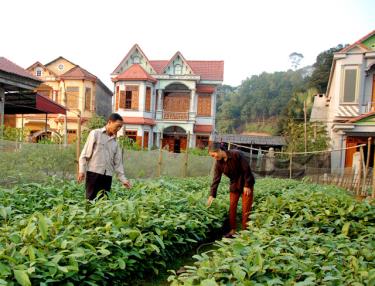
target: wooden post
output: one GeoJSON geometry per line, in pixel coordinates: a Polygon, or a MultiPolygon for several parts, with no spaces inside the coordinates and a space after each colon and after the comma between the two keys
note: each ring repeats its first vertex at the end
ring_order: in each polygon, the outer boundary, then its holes
{"type": "Polygon", "coordinates": [[[77,169],[77,178],[79,174],[79,160],[81,148],[81,113],[79,109],[77,112],[77,132],[76,151],[77,169]]]}
{"type": "Polygon", "coordinates": [[[20,141],[23,142],[24,142],[24,115],[22,112],[21,123],[21,136],[20,141]]]}
{"type": "Polygon", "coordinates": [[[229,142],[228,145],[228,150],[232,149],[231,148],[231,142],[229,142]]]}
{"type": "Polygon", "coordinates": [[[289,176],[290,180],[292,177],[292,162],[293,158],[292,160],[293,156],[293,153],[290,153],[289,157],[290,161],[289,170],[289,176]]]}
{"type": "Polygon", "coordinates": [[[190,136],[190,132],[188,132],[187,137],[187,143],[185,155],[184,162],[183,177],[187,177],[188,173],[188,156],[189,144],[190,136]]]}
{"type": "Polygon", "coordinates": [[[306,154],[307,151],[307,114],[306,99],[304,102],[304,148],[306,154]]]}
{"type": "Polygon", "coordinates": [[[365,171],[364,179],[366,183],[367,177],[368,179],[369,167],[370,158],[371,148],[371,142],[372,138],[370,137],[368,138],[367,155],[365,171]]]}
{"type": "Polygon", "coordinates": [[[161,177],[162,171],[162,134],[160,135],[159,144],[159,153],[158,168],[158,177],[161,177]]]}
{"type": "Polygon", "coordinates": [[[368,173],[370,159],[371,147],[371,145],[372,137],[369,137],[368,140],[367,152],[366,167],[366,176],[368,173]]]}
{"type": "Polygon", "coordinates": [[[317,125],[315,121],[314,126],[314,140],[316,140],[317,136],[317,125]]]}
{"type": "Polygon", "coordinates": [[[359,195],[360,194],[361,182],[362,174],[363,154],[363,146],[361,146],[360,149],[360,158],[358,174],[358,180],[356,188],[356,195],[359,195]]]}
{"type": "Polygon", "coordinates": [[[366,173],[365,175],[366,171],[365,160],[363,147],[362,146],[360,150],[361,154],[360,153],[361,157],[361,161],[362,165],[361,164],[363,179],[362,177],[361,184],[361,194],[364,190],[366,181],[366,173]]]}

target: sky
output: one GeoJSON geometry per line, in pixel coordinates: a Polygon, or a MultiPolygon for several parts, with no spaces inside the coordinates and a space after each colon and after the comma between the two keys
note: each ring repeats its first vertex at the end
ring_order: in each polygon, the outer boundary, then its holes
{"type": "Polygon", "coordinates": [[[352,43],[375,29],[375,0],[369,0],[295,0],[154,0],[104,0],[100,1],[68,0],[61,1],[51,0],[2,0],[0,4],[0,55],[25,68],[37,61],[45,64],[60,56],[64,57],[99,77],[109,88],[114,89],[109,76],[134,44],[138,43],[146,55],[151,60],[168,60],[179,50],[187,60],[224,60],[224,84],[236,86],[248,77],[265,72],[284,71],[292,67],[288,56],[295,51],[304,55],[301,66],[314,64],[318,53],[340,44],[352,43]]]}

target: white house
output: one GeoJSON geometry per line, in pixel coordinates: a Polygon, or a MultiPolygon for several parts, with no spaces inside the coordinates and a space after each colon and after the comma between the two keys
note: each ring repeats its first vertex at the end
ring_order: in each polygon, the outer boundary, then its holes
{"type": "MultiPolygon", "coordinates": [[[[329,81],[326,94],[316,96],[312,113],[311,121],[321,121],[326,123],[332,149],[342,149],[360,144],[367,144],[369,138],[372,139],[371,159],[374,157],[375,121],[375,30],[353,44],[346,47],[334,55],[329,81]]],[[[353,156],[357,149],[354,148],[341,151],[333,152],[331,158],[331,166],[332,170],[342,170],[346,167],[352,167],[353,161],[353,156]]],[[[364,148],[365,158],[367,154],[367,147],[364,148]]],[[[373,164],[373,160],[371,160],[371,167],[373,164]]]]}
{"type": "Polygon", "coordinates": [[[125,123],[125,134],[136,141],[141,146],[145,148],[159,145],[162,137],[162,145],[171,151],[179,152],[187,147],[203,146],[207,145],[210,138],[215,129],[216,93],[217,88],[223,80],[224,61],[196,61],[186,60],[180,52],[175,53],[169,60],[149,60],[136,43],[130,50],[113,72],[111,76],[114,83],[115,95],[113,106],[113,110],[123,116],[125,123]]]}

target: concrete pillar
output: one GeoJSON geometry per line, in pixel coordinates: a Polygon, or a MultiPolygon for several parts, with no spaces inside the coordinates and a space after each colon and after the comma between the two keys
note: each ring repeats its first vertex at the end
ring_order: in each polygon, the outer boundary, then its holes
{"type": "Polygon", "coordinates": [[[163,101],[162,103],[163,99],[162,94],[163,90],[161,89],[158,90],[158,96],[157,94],[158,98],[157,111],[162,111],[163,101]]]}
{"type": "Polygon", "coordinates": [[[141,83],[139,89],[139,111],[140,111],[144,112],[145,110],[146,94],[146,85],[145,83],[141,83]]]}
{"type": "Polygon", "coordinates": [[[157,120],[161,120],[163,116],[162,114],[163,108],[163,91],[162,89],[158,89],[158,96],[157,94],[158,98],[157,105],[156,118],[157,120]]]}
{"type": "Polygon", "coordinates": [[[191,89],[190,100],[189,116],[189,120],[195,120],[196,113],[197,107],[197,102],[196,89],[191,89]]]}

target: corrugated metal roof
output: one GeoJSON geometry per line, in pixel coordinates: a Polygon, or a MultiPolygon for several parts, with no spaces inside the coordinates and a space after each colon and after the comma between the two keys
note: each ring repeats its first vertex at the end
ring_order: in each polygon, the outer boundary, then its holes
{"type": "Polygon", "coordinates": [[[277,146],[285,146],[286,144],[284,137],[280,136],[262,136],[250,135],[228,134],[218,134],[213,137],[214,141],[218,142],[233,143],[237,144],[256,145],[277,146]]]}

